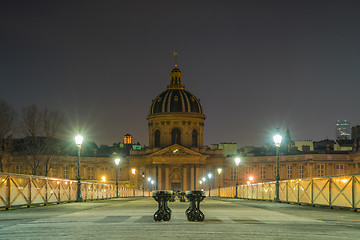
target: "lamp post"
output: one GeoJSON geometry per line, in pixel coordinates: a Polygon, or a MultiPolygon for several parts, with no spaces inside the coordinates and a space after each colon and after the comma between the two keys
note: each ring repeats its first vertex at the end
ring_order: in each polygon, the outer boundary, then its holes
{"type": "Polygon", "coordinates": [[[142,191],[143,189],[143,196],[144,198],[144,194],[145,182],[145,174],[143,171],[142,175],[143,181],[142,191]]]}
{"type": "Polygon", "coordinates": [[[236,185],[235,198],[238,198],[238,167],[241,160],[238,156],[236,159],[235,157],[236,171],[236,185]]]}
{"type": "Polygon", "coordinates": [[[202,177],[202,180],[203,188],[205,188],[204,185],[206,181],[206,178],[204,177],[202,177]]]}
{"type": "Polygon", "coordinates": [[[75,138],[75,142],[78,148],[78,170],[77,181],[78,179],[77,186],[77,193],[76,202],[83,202],[82,194],[81,193],[81,183],[80,166],[80,160],[81,148],[83,140],[83,137],[81,135],[77,135],[75,138]]]}
{"type": "Polygon", "coordinates": [[[148,183],[148,188],[149,196],[150,198],[150,188],[151,180],[152,180],[149,176],[147,179],[148,183]]]}
{"type": "Polygon", "coordinates": [[[275,135],[273,137],[273,141],[274,139],[275,146],[277,150],[276,151],[276,157],[277,155],[276,162],[276,188],[274,201],[279,202],[280,201],[279,196],[279,182],[280,178],[279,173],[279,149],[281,145],[282,137],[279,132],[279,128],[278,128],[275,135]]]}
{"type": "Polygon", "coordinates": [[[220,180],[220,175],[222,171],[222,168],[218,168],[217,171],[218,171],[219,179],[219,186],[218,193],[218,197],[220,197],[220,182],[221,178],[220,180]]]}
{"type": "Polygon", "coordinates": [[[213,174],[209,173],[208,174],[209,182],[208,180],[209,188],[209,197],[212,197],[210,196],[211,194],[210,195],[211,189],[211,181],[212,175],[213,174]]]}
{"type": "Polygon", "coordinates": [[[133,195],[135,198],[135,178],[136,170],[137,169],[133,168],[131,170],[133,177],[133,195]]]}
{"type": "Polygon", "coordinates": [[[116,176],[116,198],[119,198],[119,194],[118,183],[118,166],[120,162],[120,160],[118,157],[116,160],[115,158],[115,162],[116,168],[115,166],[116,176]]]}

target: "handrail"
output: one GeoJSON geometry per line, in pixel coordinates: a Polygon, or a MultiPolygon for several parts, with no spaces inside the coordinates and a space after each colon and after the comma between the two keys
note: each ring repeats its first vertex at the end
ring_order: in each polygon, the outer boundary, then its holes
{"type": "MultiPolygon", "coordinates": [[[[283,180],[280,181],[280,202],[316,205],[320,205],[334,207],[345,207],[353,209],[355,211],[360,208],[360,174],[352,174],[348,175],[319,177],[299,179],[283,180]]],[[[275,194],[275,182],[271,182],[257,183],[238,186],[238,197],[242,199],[267,200],[274,200],[275,194]]],[[[210,193],[213,197],[220,197],[235,198],[235,185],[230,187],[224,187],[220,189],[212,189],[210,193]]]]}
{"type": "MultiPolygon", "coordinates": [[[[73,202],[76,200],[77,182],[76,180],[72,180],[29,175],[5,173],[0,173],[0,208],[10,209],[10,207],[21,206],[28,206],[43,204],[67,202],[73,202]]],[[[86,182],[81,182],[81,185],[83,200],[92,200],[113,198],[116,197],[116,186],[113,184],[86,182]]],[[[123,188],[119,188],[119,197],[132,197],[133,191],[129,188],[123,188]]]]}

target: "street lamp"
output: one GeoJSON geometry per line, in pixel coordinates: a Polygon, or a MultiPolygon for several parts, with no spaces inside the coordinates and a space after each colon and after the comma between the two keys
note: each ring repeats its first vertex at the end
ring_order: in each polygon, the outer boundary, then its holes
{"type": "Polygon", "coordinates": [[[77,135],[75,138],[75,142],[78,148],[78,170],[77,181],[78,179],[77,186],[77,193],[76,202],[83,202],[83,200],[81,192],[81,184],[80,167],[80,158],[81,148],[83,140],[83,137],[81,135],[77,135]]]}
{"type": "Polygon", "coordinates": [[[211,181],[212,175],[213,174],[209,173],[208,174],[209,182],[208,180],[209,184],[209,196],[210,198],[211,186],[211,181]]]}
{"type": "Polygon", "coordinates": [[[144,194],[145,182],[145,174],[143,171],[142,175],[143,181],[142,191],[143,189],[143,196],[144,198],[144,194]]]}
{"type": "Polygon", "coordinates": [[[238,156],[236,159],[235,157],[236,171],[236,187],[235,198],[238,198],[238,167],[241,160],[238,156]]]}
{"type": "Polygon", "coordinates": [[[279,149],[281,145],[282,137],[279,132],[279,128],[278,127],[276,133],[273,137],[273,139],[275,144],[276,150],[277,148],[276,155],[277,155],[276,162],[276,184],[275,199],[273,199],[277,202],[279,202],[280,201],[279,196],[279,182],[280,178],[279,173],[279,149]]]}
{"type": "Polygon", "coordinates": [[[115,166],[116,174],[116,198],[119,198],[118,182],[118,166],[120,162],[120,160],[118,157],[116,160],[115,158],[115,162],[116,168],[115,166]]]}
{"type": "Polygon", "coordinates": [[[219,179],[219,184],[218,197],[220,197],[220,182],[221,178],[220,180],[220,175],[222,171],[222,168],[218,168],[217,171],[218,171],[219,179]]]}
{"type": "Polygon", "coordinates": [[[147,178],[148,184],[149,198],[150,196],[150,189],[151,179],[152,181],[151,177],[149,177],[147,178]]]}
{"type": "Polygon", "coordinates": [[[134,168],[132,168],[131,171],[133,175],[133,195],[135,198],[135,179],[136,169],[134,168]]]}

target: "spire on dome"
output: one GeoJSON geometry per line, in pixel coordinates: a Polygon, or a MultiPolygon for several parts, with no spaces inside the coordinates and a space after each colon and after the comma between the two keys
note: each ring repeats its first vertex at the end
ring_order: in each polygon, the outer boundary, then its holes
{"type": "Polygon", "coordinates": [[[181,72],[179,68],[178,69],[177,58],[178,52],[174,51],[173,53],[174,57],[175,65],[174,63],[174,68],[171,72],[171,78],[170,85],[167,87],[170,89],[184,89],[184,86],[182,85],[181,76],[181,72]]]}

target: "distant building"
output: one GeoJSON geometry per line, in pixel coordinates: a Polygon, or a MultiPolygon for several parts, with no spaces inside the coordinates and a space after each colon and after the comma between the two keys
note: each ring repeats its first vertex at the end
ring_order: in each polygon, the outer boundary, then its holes
{"type": "Polygon", "coordinates": [[[314,142],[310,140],[295,140],[294,142],[295,146],[299,151],[304,152],[314,151],[314,142]]]}
{"type": "Polygon", "coordinates": [[[351,130],[350,123],[345,120],[344,121],[340,121],[338,120],[336,124],[336,139],[350,139],[351,135],[351,130]]]}

